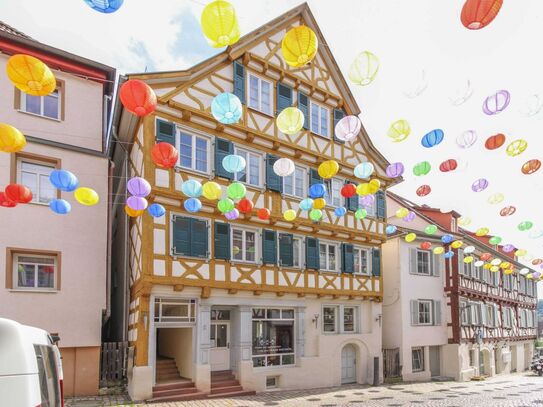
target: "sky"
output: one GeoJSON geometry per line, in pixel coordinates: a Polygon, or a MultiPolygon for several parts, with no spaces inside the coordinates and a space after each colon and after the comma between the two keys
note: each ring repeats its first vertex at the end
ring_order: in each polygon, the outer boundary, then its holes
{"type": "MultiPolygon", "coordinates": [[[[470,218],[469,231],[488,226],[491,235],[501,236],[504,242],[526,250],[534,258],[543,258],[543,237],[536,238],[543,225],[541,202],[543,195],[543,169],[531,175],[521,174],[521,165],[531,159],[543,159],[543,109],[539,110],[543,104],[543,57],[540,47],[543,30],[543,2],[539,0],[506,1],[494,21],[482,30],[469,31],[459,22],[463,0],[438,1],[434,0],[308,0],[309,5],[326,39],[324,46],[329,46],[345,76],[355,56],[366,49],[379,57],[380,69],[374,82],[364,87],[350,85],[362,111],[361,118],[374,144],[390,162],[402,162],[405,167],[404,182],[394,187],[393,191],[415,202],[458,212],[470,218]],[[511,93],[510,105],[500,115],[488,116],[482,112],[484,98],[503,88],[511,93]],[[399,119],[408,119],[412,129],[411,135],[402,143],[394,143],[386,136],[390,124],[399,119]],[[421,137],[437,127],[445,132],[444,142],[430,149],[421,146],[421,137]],[[517,157],[507,156],[504,148],[516,139],[526,139],[529,148],[517,157]],[[484,148],[484,140],[497,133],[506,134],[506,145],[492,152],[484,148]],[[457,147],[456,138],[469,129],[477,133],[477,142],[468,149],[457,147]],[[433,169],[427,176],[417,177],[412,174],[413,164],[428,160],[433,169]],[[440,162],[453,157],[460,163],[455,172],[443,173],[438,170],[440,162]],[[485,177],[490,184],[486,190],[476,193],[471,190],[472,182],[485,177]],[[414,191],[422,184],[429,184],[433,191],[426,197],[418,197],[414,191]],[[498,212],[508,204],[518,208],[513,216],[501,217],[498,212]],[[506,200],[496,205],[486,202],[493,193],[503,193],[506,200]],[[531,221],[534,225],[530,231],[519,232],[517,225],[523,221],[531,221]],[[469,96],[463,104],[454,104],[465,96],[469,96]]],[[[127,0],[118,12],[108,15],[94,12],[81,0],[0,0],[0,19],[40,41],[115,67],[122,73],[184,69],[220,51],[209,46],[200,31],[199,17],[207,1],[203,0],[127,0]]],[[[230,0],[236,9],[242,34],[250,31],[301,3],[289,0],[230,0]]],[[[543,297],[543,283],[539,283],[539,295],[543,297]]]]}

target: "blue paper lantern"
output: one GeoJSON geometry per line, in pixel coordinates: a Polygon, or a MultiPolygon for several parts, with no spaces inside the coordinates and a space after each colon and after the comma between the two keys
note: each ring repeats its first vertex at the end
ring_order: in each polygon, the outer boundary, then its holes
{"type": "Polygon", "coordinates": [[[314,199],[323,198],[326,194],[327,190],[326,189],[326,185],[318,183],[320,184],[315,184],[310,187],[309,190],[309,194],[310,198],[314,199]]]}
{"type": "Polygon", "coordinates": [[[64,215],[69,213],[71,210],[71,204],[67,201],[63,199],[54,199],[50,201],[49,206],[52,211],[58,214],[64,215]]]}
{"type": "Polygon", "coordinates": [[[230,173],[235,173],[240,172],[244,170],[246,166],[246,160],[242,156],[236,155],[226,155],[222,161],[222,165],[225,170],[230,173]]]}
{"type": "Polygon", "coordinates": [[[181,188],[183,193],[189,197],[193,198],[197,198],[201,196],[202,192],[202,187],[201,183],[195,180],[188,180],[183,183],[181,188]]]}
{"type": "Polygon", "coordinates": [[[199,199],[195,198],[190,198],[184,201],[184,207],[188,212],[195,213],[199,211],[201,209],[202,205],[199,199]]]}
{"type": "Polygon", "coordinates": [[[60,169],[61,170],[53,170],[50,174],[49,179],[52,185],[59,190],[67,192],[71,192],[78,188],[79,182],[77,178],[74,174],[69,171],[60,169]]]}
{"type": "Polygon", "coordinates": [[[236,123],[240,120],[242,113],[242,105],[240,99],[234,94],[225,92],[218,95],[213,99],[211,106],[211,110],[212,114],[216,120],[223,124],[232,124],[236,123]]]}
{"type": "Polygon", "coordinates": [[[426,134],[422,139],[421,142],[422,145],[427,148],[430,148],[441,143],[442,142],[444,138],[444,134],[443,130],[439,129],[434,129],[426,134]]]}
{"type": "Polygon", "coordinates": [[[308,211],[312,209],[314,204],[313,199],[309,198],[305,198],[300,202],[299,206],[301,210],[308,211]]]}
{"type": "Polygon", "coordinates": [[[123,4],[124,0],[84,0],[92,9],[99,12],[109,14],[107,13],[112,13],[118,10],[123,4]]]}
{"type": "Polygon", "coordinates": [[[348,210],[344,207],[337,207],[334,211],[334,212],[337,217],[341,217],[345,215],[347,211],[348,210]]]}
{"type": "Polygon", "coordinates": [[[454,239],[455,238],[451,235],[447,234],[443,236],[442,235],[441,241],[446,244],[451,243],[454,239]]]}
{"type": "Polygon", "coordinates": [[[394,225],[388,225],[385,229],[386,234],[392,234],[396,232],[397,231],[397,227],[394,225]]]}
{"type": "Polygon", "coordinates": [[[449,259],[453,257],[454,256],[454,252],[452,251],[448,251],[444,254],[444,258],[449,259]]]}
{"type": "Polygon", "coordinates": [[[166,210],[165,209],[162,205],[155,203],[151,205],[150,205],[147,210],[152,217],[159,218],[165,215],[166,210]]]}
{"type": "Polygon", "coordinates": [[[370,177],[374,171],[374,165],[369,162],[363,162],[365,163],[358,164],[354,169],[354,175],[358,178],[362,179],[366,179],[370,177]]]}

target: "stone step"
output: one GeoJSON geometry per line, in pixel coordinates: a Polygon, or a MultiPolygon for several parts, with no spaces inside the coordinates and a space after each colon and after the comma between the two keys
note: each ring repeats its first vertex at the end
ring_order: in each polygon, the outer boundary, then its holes
{"type": "Polygon", "coordinates": [[[244,391],[243,390],[242,386],[238,384],[238,385],[227,386],[223,387],[213,388],[211,390],[211,394],[226,394],[235,392],[244,391]]]}
{"type": "Polygon", "coordinates": [[[181,378],[178,372],[173,372],[171,373],[166,373],[162,374],[158,373],[157,376],[157,381],[161,381],[175,379],[179,379],[181,378]]]}
{"type": "Polygon", "coordinates": [[[225,398],[242,396],[255,395],[256,393],[255,391],[241,390],[243,391],[239,391],[227,393],[211,394],[206,397],[211,399],[215,398],[225,398]]]}
{"type": "Polygon", "coordinates": [[[158,383],[154,386],[153,387],[153,392],[157,391],[173,389],[189,388],[194,387],[194,383],[189,380],[175,380],[165,383],[158,383]]]}
{"type": "Polygon", "coordinates": [[[211,384],[211,388],[215,388],[226,387],[230,386],[239,385],[239,381],[234,379],[229,379],[231,380],[216,381],[212,381],[211,384]]]}
{"type": "Polygon", "coordinates": [[[153,398],[146,401],[148,403],[156,402],[156,403],[160,402],[179,401],[183,401],[203,399],[207,398],[207,393],[203,392],[197,392],[195,393],[185,394],[168,396],[158,397],[153,397],[153,398]]]}
{"type": "Polygon", "coordinates": [[[197,388],[193,386],[193,387],[180,388],[168,389],[163,390],[153,391],[153,398],[168,396],[179,395],[195,393],[199,392],[197,388]]]}
{"type": "Polygon", "coordinates": [[[178,373],[178,370],[176,366],[167,367],[157,367],[156,370],[157,374],[168,373],[178,373]]]}

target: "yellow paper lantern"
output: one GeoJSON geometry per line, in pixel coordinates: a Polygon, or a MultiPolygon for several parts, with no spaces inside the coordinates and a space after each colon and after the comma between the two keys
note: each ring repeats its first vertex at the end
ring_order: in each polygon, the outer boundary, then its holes
{"type": "Polygon", "coordinates": [[[135,210],[131,208],[127,205],[125,205],[124,208],[125,213],[129,216],[131,217],[135,217],[139,216],[143,214],[144,210],[135,210]]]}
{"type": "Polygon", "coordinates": [[[472,222],[470,217],[460,216],[462,217],[458,218],[458,224],[461,226],[468,226],[472,222]]]}
{"type": "Polygon", "coordinates": [[[370,187],[369,183],[361,183],[363,184],[359,184],[356,188],[356,193],[360,196],[366,196],[371,194],[370,187]]]}
{"type": "Polygon", "coordinates": [[[402,219],[409,214],[409,210],[406,208],[402,207],[398,209],[395,214],[396,217],[402,219]]]}
{"type": "Polygon", "coordinates": [[[473,256],[466,256],[465,258],[464,256],[463,262],[467,264],[472,263],[474,259],[473,256]]]}
{"type": "Polygon", "coordinates": [[[212,181],[208,181],[202,185],[202,195],[207,199],[212,200],[216,200],[221,198],[222,192],[220,185],[217,183],[212,181]]]}
{"type": "Polygon", "coordinates": [[[499,266],[502,269],[506,269],[511,268],[512,264],[509,262],[503,261],[505,262],[501,262],[499,266]]]}
{"type": "Polygon", "coordinates": [[[444,248],[440,246],[433,248],[433,253],[437,255],[445,253],[444,252],[444,248]]]}
{"type": "Polygon", "coordinates": [[[409,243],[410,242],[414,241],[417,237],[418,236],[414,233],[408,233],[405,237],[405,241],[409,243]]]}
{"type": "Polygon", "coordinates": [[[318,45],[318,40],[316,34],[309,27],[302,25],[291,29],[287,32],[282,41],[282,53],[286,63],[290,66],[295,68],[302,67],[313,59],[317,53],[318,45]]]}
{"type": "Polygon", "coordinates": [[[324,208],[326,205],[326,200],[323,198],[318,198],[313,200],[313,209],[324,209],[324,208]]]}
{"type": "Polygon", "coordinates": [[[292,135],[298,133],[302,128],[304,124],[305,119],[302,111],[295,107],[288,107],[281,111],[277,117],[276,122],[277,127],[282,133],[292,135]]]}
{"type": "Polygon", "coordinates": [[[463,242],[459,240],[455,240],[457,241],[452,242],[451,246],[453,249],[457,249],[461,247],[463,244],[463,242]]]}
{"type": "Polygon", "coordinates": [[[491,272],[497,272],[499,271],[499,267],[497,266],[491,266],[490,269],[491,272]]]}
{"type": "Polygon", "coordinates": [[[376,179],[371,179],[368,185],[368,190],[370,194],[374,194],[377,193],[381,185],[380,181],[376,179]]]}
{"type": "Polygon", "coordinates": [[[527,141],[520,139],[514,141],[507,146],[506,151],[508,155],[513,157],[518,155],[525,151],[528,145],[527,141]]]}
{"type": "Polygon", "coordinates": [[[480,228],[475,232],[476,236],[480,237],[488,235],[489,231],[490,231],[489,228],[483,227],[484,228],[480,228]]]}
{"type": "Polygon", "coordinates": [[[213,47],[219,48],[231,45],[237,42],[240,37],[240,31],[234,7],[226,1],[220,0],[209,3],[204,9],[201,16],[201,25],[203,33],[213,47]]]}
{"type": "Polygon", "coordinates": [[[501,202],[505,199],[504,194],[500,193],[495,193],[488,198],[488,203],[491,204],[496,204],[501,202]]]}
{"type": "Polygon", "coordinates": [[[483,267],[483,268],[488,270],[489,269],[493,266],[489,263],[485,263],[483,267]]]}
{"type": "Polygon", "coordinates": [[[387,133],[388,137],[392,138],[394,142],[400,142],[405,140],[411,134],[411,129],[408,121],[403,119],[396,121],[392,123],[387,133]]]}
{"type": "Polygon", "coordinates": [[[21,91],[34,96],[44,96],[48,95],[56,89],[56,81],[55,77],[47,65],[37,58],[28,55],[16,54],[8,59],[6,70],[10,81],[21,91]]]}
{"type": "Polygon", "coordinates": [[[364,51],[358,55],[353,62],[350,67],[348,75],[349,79],[356,85],[365,86],[371,83],[375,78],[378,72],[379,68],[379,59],[372,53],[368,51],[364,51]]]}
{"type": "Polygon", "coordinates": [[[325,161],[319,165],[318,169],[318,173],[320,177],[325,179],[329,179],[333,177],[338,173],[339,169],[339,164],[334,160],[327,160],[329,161],[325,161]]]}
{"type": "MultiPolygon", "coordinates": [[[[509,275],[513,273],[514,271],[514,269],[510,268],[505,270],[504,269],[504,274],[509,275]]],[[[499,267],[493,266],[497,268],[499,267]]]]}
{"type": "Polygon", "coordinates": [[[283,215],[284,219],[288,221],[292,221],[297,218],[296,217],[297,215],[295,210],[292,209],[286,210],[283,215]]]}
{"type": "Polygon", "coordinates": [[[7,124],[0,123],[0,151],[8,153],[17,152],[23,149],[26,144],[26,139],[24,135],[16,128],[7,124]]]}
{"type": "Polygon", "coordinates": [[[91,206],[96,205],[99,201],[99,196],[97,192],[90,188],[84,187],[80,187],[75,190],[74,195],[75,199],[81,204],[87,206],[91,206]]]}
{"type": "Polygon", "coordinates": [[[527,250],[523,249],[519,249],[515,251],[515,256],[518,257],[522,257],[526,255],[527,254],[527,250]]]}

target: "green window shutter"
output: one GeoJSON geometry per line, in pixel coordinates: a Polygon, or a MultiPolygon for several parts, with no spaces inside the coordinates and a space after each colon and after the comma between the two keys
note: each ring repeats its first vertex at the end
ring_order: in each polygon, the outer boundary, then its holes
{"type": "Polygon", "coordinates": [[[214,227],[214,257],[217,259],[230,260],[231,256],[230,243],[230,225],[226,223],[215,222],[214,227]]]}
{"type": "Polygon", "coordinates": [[[184,217],[174,216],[172,223],[172,250],[173,254],[178,255],[187,256],[191,256],[191,243],[190,245],[191,237],[191,218],[184,217]]]}
{"type": "Polygon", "coordinates": [[[168,122],[163,120],[157,119],[156,122],[156,141],[157,143],[161,142],[165,142],[170,144],[176,148],[176,127],[174,123],[168,122]]]}
{"type": "Polygon", "coordinates": [[[303,128],[305,129],[309,129],[309,123],[310,119],[309,114],[309,99],[307,95],[302,92],[298,92],[298,108],[303,114],[305,119],[304,122],[303,128]]]}
{"type": "Polygon", "coordinates": [[[374,248],[372,251],[372,275],[375,277],[379,277],[381,274],[381,253],[380,249],[374,248]]]}
{"type": "MultiPolygon", "coordinates": [[[[345,205],[347,209],[347,210],[354,211],[354,212],[358,209],[359,205],[359,196],[360,195],[356,194],[355,195],[349,198],[345,198],[345,205]]],[[[350,183],[351,182],[347,180],[346,179],[344,183],[345,185],[350,183]]]]}
{"type": "Polygon", "coordinates": [[[276,105],[277,115],[283,110],[293,105],[293,92],[292,88],[282,83],[278,82],[276,90],[276,105]]]}
{"type": "Polygon", "coordinates": [[[275,231],[271,230],[263,230],[263,237],[262,241],[263,253],[262,260],[264,264],[277,264],[277,235],[275,231]]]}
{"type": "Polygon", "coordinates": [[[191,250],[191,256],[197,257],[208,258],[208,226],[206,221],[191,218],[191,234],[190,238],[191,250]]]}
{"type": "Polygon", "coordinates": [[[283,192],[283,182],[282,178],[275,173],[273,169],[273,165],[277,160],[279,158],[270,154],[267,154],[266,159],[266,185],[267,189],[278,192],[283,192]]]}
{"type": "Polygon", "coordinates": [[[294,263],[293,252],[293,234],[288,234],[283,233],[279,235],[279,265],[287,267],[292,267],[294,263]]]}
{"type": "Polygon", "coordinates": [[[306,248],[306,268],[311,269],[320,270],[319,244],[319,239],[307,237],[305,240],[306,248]]]}
{"type": "Polygon", "coordinates": [[[346,273],[353,273],[354,271],[354,246],[351,244],[342,243],[341,247],[342,253],[342,271],[346,273]]]}
{"type": "Polygon", "coordinates": [[[242,104],[245,104],[245,68],[240,62],[234,61],[233,65],[234,93],[240,100],[242,104]]]}
{"type": "Polygon", "coordinates": [[[323,179],[319,176],[318,171],[314,169],[310,169],[309,176],[309,186],[311,186],[315,184],[321,184],[323,183],[323,179]]]}
{"type": "Polygon", "coordinates": [[[340,109],[334,109],[333,113],[334,125],[333,129],[334,135],[334,140],[335,142],[344,144],[345,142],[336,138],[335,133],[335,128],[337,124],[342,118],[346,116],[346,114],[344,110],[340,109]]]}
{"type": "Polygon", "coordinates": [[[229,155],[234,153],[234,148],[233,143],[229,141],[224,139],[216,138],[215,143],[215,174],[218,176],[229,179],[229,180],[233,180],[234,176],[233,174],[225,170],[222,164],[223,158],[229,155]]]}
{"type": "Polygon", "coordinates": [[[380,190],[376,194],[376,214],[378,218],[382,219],[386,219],[386,197],[385,192],[380,190]]]}

